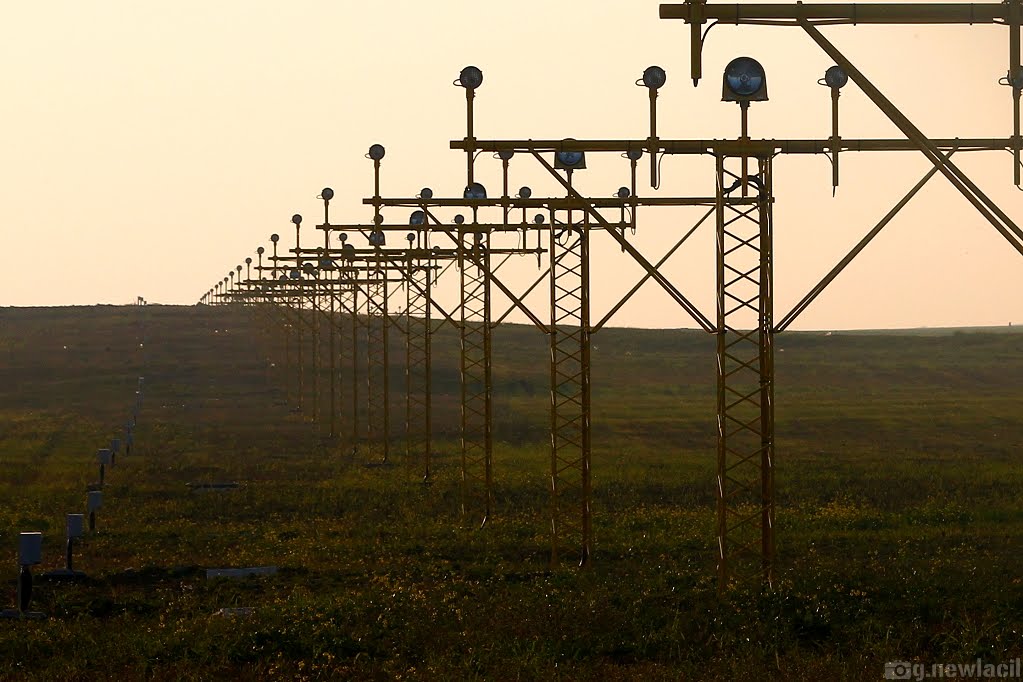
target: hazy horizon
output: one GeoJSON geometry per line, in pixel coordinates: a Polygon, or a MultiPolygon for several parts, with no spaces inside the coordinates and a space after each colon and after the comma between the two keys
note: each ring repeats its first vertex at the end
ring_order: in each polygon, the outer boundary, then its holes
{"type": "MultiPolygon", "coordinates": [[[[720,71],[740,53],[758,58],[766,67],[771,101],[752,105],[749,124],[752,137],[824,139],[830,135],[830,94],[816,82],[832,62],[797,28],[719,26],[708,34],[700,88],[689,81],[688,26],[658,19],[658,2],[569,1],[553,4],[528,0],[513,7],[454,1],[438,7],[409,2],[369,4],[318,0],[293,5],[229,0],[215,5],[188,0],[171,6],[116,2],[87,5],[60,0],[46,5],[11,5],[0,33],[4,165],[0,179],[0,217],[8,227],[8,264],[2,272],[3,305],[53,305],[150,300],[189,305],[277,231],[290,247],[292,213],[305,214],[309,240],[323,207],[315,198],[322,186],[334,187],[333,222],[366,223],[373,213],[361,200],[372,193],[372,165],[363,156],[372,143],[385,144],[383,195],[412,196],[428,185],[441,197],[459,194],[464,183],[464,154],[448,149],[449,141],[464,137],[464,94],[450,84],[465,64],[479,65],[485,76],[475,102],[477,138],[646,138],[647,94],[632,84],[650,63],[665,67],[669,79],[658,100],[661,139],[733,137],[738,134],[738,107],[720,101],[720,71]],[[38,279],[41,258],[53,277],[38,279]]],[[[942,177],[935,177],[794,325],[794,329],[866,329],[995,326],[1023,320],[1023,301],[1018,292],[1023,260],[942,177]]],[[[996,83],[1006,73],[1008,41],[1005,27],[857,27],[822,29],[919,128],[933,137],[1008,137],[1011,133],[1011,90],[996,83]]],[[[833,199],[827,158],[780,156],[775,161],[776,319],[780,319],[929,169],[920,153],[845,153],[841,161],[842,183],[833,199]]],[[[704,314],[714,315],[713,227],[705,225],[664,269],[704,314]]],[[[1009,154],[960,152],[955,162],[1014,219],[1022,215],[1009,154]]],[[[642,273],[603,238],[593,251],[593,306],[596,320],[642,273]]],[[[675,329],[692,323],[652,282],[611,321],[616,326],[675,329]]],[[[665,157],[662,189],[654,193],[639,180],[644,196],[704,195],[713,190],[713,164],[706,158],[665,157]]],[[[699,216],[692,208],[646,212],[633,242],[654,262],[699,216]]],[[[841,135],[851,138],[902,137],[851,83],[841,97],[841,135]]],[[[593,196],[610,196],[623,181],[620,165],[595,163],[578,185],[593,196]]],[[[515,159],[511,186],[529,184],[540,197],[544,180],[529,159],[515,159]]],[[[536,276],[535,257],[501,273],[519,291],[536,276]]],[[[495,162],[482,154],[477,162],[487,186],[496,187],[495,162]]],[[[440,300],[455,300],[454,278],[437,289],[440,300]]]]}

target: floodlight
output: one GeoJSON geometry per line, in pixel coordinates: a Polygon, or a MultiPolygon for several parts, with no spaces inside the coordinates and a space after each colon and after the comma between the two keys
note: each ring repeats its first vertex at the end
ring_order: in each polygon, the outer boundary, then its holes
{"type": "Polygon", "coordinates": [[[473,200],[471,199],[479,200],[487,198],[487,193],[485,188],[481,183],[473,182],[465,188],[463,198],[473,200]]]}
{"type": "Polygon", "coordinates": [[[319,266],[322,269],[326,270],[330,270],[334,269],[335,265],[334,261],[329,258],[325,257],[320,259],[319,266]]]}
{"type": "Polygon", "coordinates": [[[368,155],[372,160],[379,161],[383,159],[385,155],[385,149],[383,145],[378,144],[374,144],[369,148],[368,155]]]}
{"type": "Polygon", "coordinates": [[[558,151],[555,156],[555,163],[554,167],[557,169],[570,170],[586,169],[585,154],[581,151],[558,151]]]}
{"type": "Polygon", "coordinates": [[[520,187],[520,189],[518,194],[519,198],[525,199],[529,199],[532,194],[531,188],[527,186],[520,187]]]}
{"type": "Polygon", "coordinates": [[[460,225],[464,223],[465,219],[463,215],[461,214],[456,214],[453,219],[455,224],[460,225]]]}
{"type": "Polygon", "coordinates": [[[278,279],[280,281],[285,281],[288,279],[287,275],[283,274],[281,274],[278,279]]]}
{"type": "Polygon", "coordinates": [[[629,188],[623,186],[618,189],[616,194],[618,198],[623,199],[629,198],[631,196],[631,192],[629,188]]]}
{"type": "Polygon", "coordinates": [[[483,81],[483,73],[478,67],[470,65],[465,67],[461,70],[458,78],[454,83],[469,90],[473,90],[479,87],[483,81]]]}
{"type": "Polygon", "coordinates": [[[723,83],[722,100],[739,102],[768,101],[765,70],[760,63],[749,57],[739,57],[730,61],[723,72],[723,83]]]}
{"type": "Polygon", "coordinates": [[[270,240],[272,243],[276,244],[279,240],[279,235],[275,233],[271,235],[270,240]]]}
{"type": "Polygon", "coordinates": [[[325,201],[329,201],[333,199],[334,195],[333,189],[328,187],[321,190],[319,198],[325,201]]]}
{"type": "Polygon", "coordinates": [[[382,230],[372,230],[369,235],[369,242],[371,246],[377,246],[377,247],[386,245],[385,234],[382,230]]]}
{"type": "Polygon", "coordinates": [[[413,226],[424,225],[426,221],[426,215],[424,211],[420,210],[415,210],[411,215],[409,220],[409,224],[413,226]]]}
{"type": "Polygon", "coordinates": [[[291,219],[291,222],[297,226],[301,224],[302,220],[302,216],[299,214],[294,214],[291,219]]]}
{"type": "Polygon", "coordinates": [[[663,68],[654,65],[647,68],[644,72],[641,79],[637,81],[637,85],[642,85],[652,90],[656,90],[662,87],[666,81],[666,73],[663,68]]]}
{"type": "Polygon", "coordinates": [[[502,150],[497,153],[498,158],[504,161],[508,161],[513,157],[515,152],[512,150],[502,150]]]}
{"type": "Polygon", "coordinates": [[[839,89],[845,86],[848,82],[849,78],[847,73],[839,66],[835,65],[828,68],[823,79],[826,86],[836,89],[839,89]]]}
{"type": "Polygon", "coordinates": [[[626,152],[625,156],[632,161],[638,161],[643,155],[643,150],[639,149],[630,149],[626,152]]]}
{"type": "Polygon", "coordinates": [[[1016,66],[1015,68],[1008,71],[1006,77],[998,82],[1002,84],[1011,86],[1013,89],[1018,90],[1023,89],[1023,66],[1016,66]]]}
{"type": "Polygon", "coordinates": [[[427,187],[420,190],[419,198],[426,200],[429,200],[433,198],[434,194],[431,188],[427,187]]]}

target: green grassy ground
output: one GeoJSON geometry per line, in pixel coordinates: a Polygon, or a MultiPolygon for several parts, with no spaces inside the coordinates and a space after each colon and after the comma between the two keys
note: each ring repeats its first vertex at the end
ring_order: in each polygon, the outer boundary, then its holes
{"type": "Polygon", "coordinates": [[[799,334],[779,336],[777,363],[779,581],[773,592],[738,589],[719,599],[713,577],[714,378],[712,338],[693,332],[606,329],[594,337],[594,499],[596,554],[592,570],[548,569],[546,521],[548,453],[545,341],[536,331],[510,325],[495,333],[497,513],[484,531],[459,521],[457,476],[457,343],[451,330],[439,331],[435,343],[438,451],[434,484],[426,488],[401,465],[400,419],[395,419],[395,465],[367,466],[367,456],[343,452],[283,404],[281,366],[269,367],[262,333],[249,312],[148,306],[145,345],[140,349],[140,308],[0,309],[0,571],[5,606],[14,604],[17,532],[44,531],[44,570],[61,565],[64,513],[84,511],[86,487],[96,479],[95,453],[128,417],[138,374],[147,376],[135,452],[110,471],[97,533],[81,543],[76,566],[91,576],[77,585],[38,583],[33,607],[50,615],[41,622],[0,621],[0,679],[721,679],[840,680],[879,679],[889,659],[933,662],[1006,661],[1021,655],[1023,509],[1018,448],[1023,439],[1023,334],[986,331],[969,333],[799,334]],[[278,576],[240,580],[205,580],[205,567],[280,565],[278,576]],[[187,482],[236,480],[242,487],[225,493],[190,493],[187,482]],[[251,617],[215,616],[224,607],[255,607],[251,617]]]}

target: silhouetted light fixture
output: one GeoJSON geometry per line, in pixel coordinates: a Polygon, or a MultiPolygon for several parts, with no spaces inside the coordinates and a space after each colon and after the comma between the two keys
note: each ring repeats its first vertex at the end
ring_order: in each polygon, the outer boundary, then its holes
{"type": "Polygon", "coordinates": [[[279,235],[275,233],[271,235],[270,239],[272,243],[277,243],[279,240],[279,235]]]}
{"type": "Polygon", "coordinates": [[[637,85],[642,85],[652,90],[656,90],[664,86],[666,82],[666,73],[663,68],[653,65],[647,68],[644,72],[641,80],[637,81],[637,85]]]}
{"type": "Polygon", "coordinates": [[[629,188],[623,186],[618,189],[617,193],[617,197],[621,199],[625,199],[631,197],[631,192],[629,188]]]}
{"type": "MultiPolygon", "coordinates": [[[[583,151],[560,151],[555,153],[555,168],[565,170],[576,170],[586,168],[585,155],[583,151]]],[[[564,141],[574,141],[571,137],[564,141]]]]}
{"type": "Polygon", "coordinates": [[[639,149],[631,149],[626,152],[625,156],[632,161],[638,161],[643,155],[643,150],[639,149]]]}
{"type": "Polygon", "coordinates": [[[378,161],[383,159],[385,155],[385,149],[383,145],[378,144],[374,144],[369,148],[368,155],[372,160],[378,161]]]}
{"type": "Polygon", "coordinates": [[[723,87],[722,100],[739,102],[768,101],[765,71],[760,63],[749,57],[739,57],[730,61],[723,72],[723,87]]]}
{"type": "Polygon", "coordinates": [[[839,66],[835,65],[827,69],[824,78],[824,84],[832,88],[838,89],[844,87],[848,82],[849,78],[847,73],[839,66]]]}
{"type": "Polygon", "coordinates": [[[485,188],[481,183],[473,182],[465,188],[463,196],[464,199],[474,199],[479,200],[487,198],[487,193],[485,188]]]}
{"type": "Polygon", "coordinates": [[[526,199],[531,198],[532,194],[531,188],[527,186],[520,187],[520,189],[518,194],[519,198],[526,199]]]}
{"type": "Polygon", "coordinates": [[[461,70],[458,78],[456,84],[469,90],[473,90],[481,86],[483,79],[483,73],[478,67],[470,65],[465,67],[461,70]]]}
{"type": "Polygon", "coordinates": [[[368,239],[371,246],[375,246],[377,247],[386,245],[385,233],[381,230],[374,230],[370,232],[368,239]]]}
{"type": "Polygon", "coordinates": [[[409,224],[415,226],[424,225],[426,221],[426,215],[424,211],[420,210],[415,210],[411,215],[409,220],[409,224]]]}
{"type": "Polygon", "coordinates": [[[325,201],[329,201],[333,199],[334,195],[333,189],[328,187],[323,189],[322,188],[319,198],[325,201]]]}
{"type": "Polygon", "coordinates": [[[294,214],[291,219],[291,222],[296,225],[296,226],[301,224],[302,222],[302,216],[299,214],[294,214]]]}
{"type": "Polygon", "coordinates": [[[419,194],[419,198],[426,200],[431,200],[434,195],[432,188],[426,187],[421,190],[419,194]]]}

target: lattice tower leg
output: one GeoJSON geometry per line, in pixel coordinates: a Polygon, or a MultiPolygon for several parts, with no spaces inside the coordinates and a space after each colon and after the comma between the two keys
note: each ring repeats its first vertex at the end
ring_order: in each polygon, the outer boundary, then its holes
{"type": "Polygon", "coordinates": [[[366,377],[367,401],[366,437],[368,442],[380,447],[382,454],[382,461],[388,461],[389,453],[389,433],[388,340],[388,320],[386,271],[379,270],[366,286],[367,300],[367,373],[366,377]]]}
{"type": "Polygon", "coordinates": [[[477,517],[484,526],[492,513],[492,396],[491,311],[489,235],[465,232],[460,235],[462,249],[460,274],[461,278],[460,320],[461,434],[462,476],[461,485],[462,513],[464,518],[477,517]]]}
{"type": "Polygon", "coordinates": [[[718,572],[720,591],[733,582],[763,581],[769,585],[773,582],[774,544],[774,412],[772,183],[770,158],[755,159],[757,168],[744,183],[741,158],[717,157],[717,409],[718,421],[717,478],[718,572]]]}
{"type": "Polygon", "coordinates": [[[343,445],[348,448],[353,456],[357,453],[359,437],[359,300],[357,287],[350,282],[342,282],[339,294],[339,300],[342,310],[341,341],[339,347],[339,363],[342,379],[347,369],[348,381],[342,383],[342,422],[341,431],[347,439],[343,445]]]}
{"type": "Polygon", "coordinates": [[[592,548],[591,491],[589,260],[589,227],[587,223],[571,225],[572,213],[566,212],[566,227],[552,229],[550,238],[551,270],[550,392],[551,400],[551,565],[566,557],[584,567],[589,563],[592,548]]]}
{"type": "Polygon", "coordinates": [[[407,296],[406,307],[406,412],[405,416],[406,460],[409,466],[422,473],[424,482],[430,482],[431,464],[431,323],[430,307],[431,276],[428,267],[410,261],[407,270],[409,281],[406,285],[407,296]]]}

